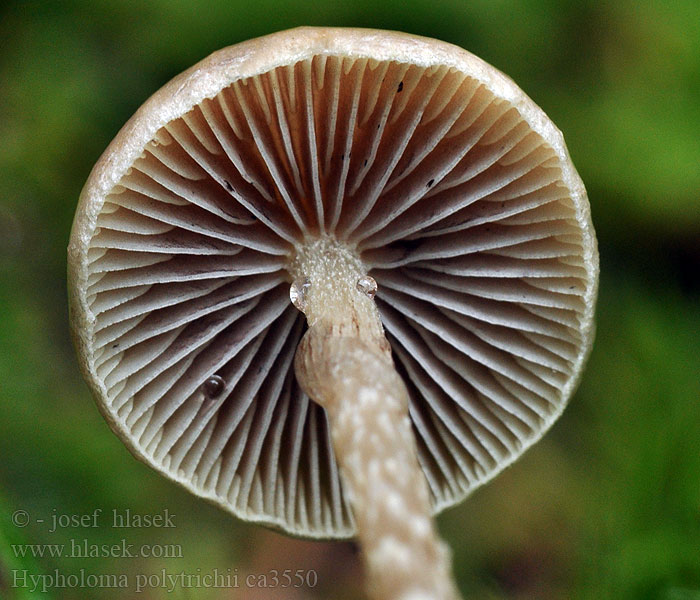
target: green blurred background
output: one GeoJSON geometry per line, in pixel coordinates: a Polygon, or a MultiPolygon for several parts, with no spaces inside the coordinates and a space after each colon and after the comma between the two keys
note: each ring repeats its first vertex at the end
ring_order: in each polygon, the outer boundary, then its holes
{"type": "Polygon", "coordinates": [[[104,423],[79,375],[68,333],[65,281],[65,250],[77,197],[92,165],[123,123],[151,93],[179,72],[220,47],[300,24],[360,26],[400,30],[439,38],[467,48],[510,75],[543,108],[564,133],[574,161],[588,189],[600,245],[601,269],[597,341],[579,391],[554,429],[513,467],[440,519],[440,527],[454,551],[456,576],[464,598],[700,600],[700,4],[699,0],[639,1],[393,0],[230,0],[213,2],[72,0],[63,2],[4,2],[0,19],[0,598],[153,598],[348,599],[361,597],[361,572],[353,544],[296,541],[241,522],[192,497],[133,459],[104,423]],[[97,544],[172,545],[182,558],[74,558],[17,556],[17,544],[70,544],[71,539],[97,544]],[[64,588],[46,578],[47,593],[36,590],[28,574],[80,573],[125,574],[132,590],[64,588]],[[208,574],[215,570],[238,577],[238,589],[167,589],[156,585],[163,569],[170,573],[208,574]],[[318,584],[297,589],[247,587],[245,579],[289,568],[318,573],[318,584]],[[141,514],[175,513],[175,528],[116,529],[108,526],[109,513],[127,508],[141,514]],[[50,532],[52,515],[90,513],[103,509],[99,527],[70,527],[50,532]],[[132,585],[137,575],[151,575],[152,586],[135,596],[132,585]],[[26,528],[12,524],[18,509],[30,517],[26,528]],[[26,571],[25,586],[16,577],[26,571]]]}

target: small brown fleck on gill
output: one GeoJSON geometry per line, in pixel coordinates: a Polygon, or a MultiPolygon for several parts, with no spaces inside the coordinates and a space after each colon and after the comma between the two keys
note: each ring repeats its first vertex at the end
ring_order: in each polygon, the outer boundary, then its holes
{"type": "Polygon", "coordinates": [[[212,399],[216,398],[221,395],[224,390],[225,386],[225,381],[221,376],[217,375],[212,375],[204,382],[203,387],[203,391],[205,395],[208,399],[212,399]]]}

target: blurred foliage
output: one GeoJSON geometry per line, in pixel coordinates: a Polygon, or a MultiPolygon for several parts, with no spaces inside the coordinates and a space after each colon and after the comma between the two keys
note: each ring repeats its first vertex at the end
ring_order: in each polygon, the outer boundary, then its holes
{"type": "MultiPolygon", "coordinates": [[[[100,417],[78,372],[68,334],[65,283],[65,252],[76,199],[93,163],[127,118],[157,87],[215,49],[259,35],[302,24],[360,26],[401,30],[443,39],[465,47],[509,74],[552,118],[564,132],[571,153],[588,188],[600,243],[602,272],[597,341],[578,394],[551,433],[512,468],[439,521],[454,552],[456,577],[466,598],[700,600],[700,150],[700,4],[697,0],[595,1],[429,0],[265,0],[187,1],[74,0],[62,2],[5,2],[0,9],[0,472],[0,598],[37,598],[28,588],[12,588],[12,571],[118,573],[190,572],[235,569],[239,575],[288,568],[318,569],[320,585],[312,590],[277,595],[247,590],[148,590],[145,598],[358,598],[357,562],[349,544],[321,544],[288,539],[234,520],[169,483],[131,458],[100,417]],[[129,543],[181,544],[183,558],[147,559],[16,557],[12,543],[66,543],[83,537],[95,544],[118,544],[125,536],[129,543]],[[166,507],[177,516],[175,529],[69,528],[48,532],[52,514],[88,514],[98,508],[156,514],[166,507]],[[25,509],[32,519],[27,528],[14,527],[10,516],[25,509]]],[[[41,598],[93,598],[94,589],[53,589],[41,598]]],[[[131,594],[100,589],[100,597],[125,597],[131,594]]]]}

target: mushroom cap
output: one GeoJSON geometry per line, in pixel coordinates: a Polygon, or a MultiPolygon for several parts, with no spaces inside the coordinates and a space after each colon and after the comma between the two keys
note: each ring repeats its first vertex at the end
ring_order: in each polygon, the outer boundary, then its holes
{"type": "Polygon", "coordinates": [[[304,394],[294,378],[293,355],[307,325],[289,298],[289,266],[301,244],[325,235],[355,252],[378,285],[376,299],[398,371],[407,385],[419,460],[428,482],[435,513],[457,502],[515,460],[551,426],[575,389],[592,342],[599,259],[585,189],[573,166],[559,130],[509,78],[465,50],[446,43],[400,33],[356,29],[300,28],[245,42],[215,53],[163,86],[128,121],[95,165],[81,194],[68,249],[69,292],[72,330],[83,372],[106,420],[135,456],[174,481],[240,517],[308,537],[347,537],[355,533],[352,515],[342,489],[324,411],[304,394]]]}

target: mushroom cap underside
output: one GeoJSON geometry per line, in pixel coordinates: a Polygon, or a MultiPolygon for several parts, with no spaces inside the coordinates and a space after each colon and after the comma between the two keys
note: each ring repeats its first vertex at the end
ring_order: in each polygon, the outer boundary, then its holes
{"type": "Polygon", "coordinates": [[[378,285],[376,299],[398,371],[407,385],[419,460],[428,481],[435,512],[457,502],[521,455],[559,416],[576,385],[592,341],[598,262],[587,197],[557,128],[511,80],[470,53],[448,44],[404,34],[366,30],[301,28],[222,49],[176,78],[147,101],[123,128],[95,166],[81,195],[69,246],[69,283],[72,327],[83,371],[109,424],[137,457],[188,489],[243,518],[311,537],[348,537],[355,531],[352,515],[343,493],[324,411],[303,393],[294,378],[293,355],[305,328],[304,316],[289,302],[290,266],[300,246],[323,236],[354,251],[378,285]]]}

